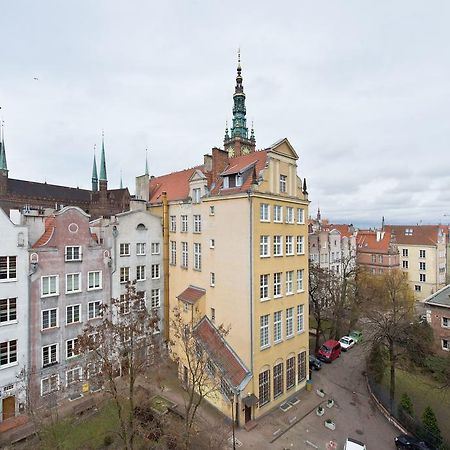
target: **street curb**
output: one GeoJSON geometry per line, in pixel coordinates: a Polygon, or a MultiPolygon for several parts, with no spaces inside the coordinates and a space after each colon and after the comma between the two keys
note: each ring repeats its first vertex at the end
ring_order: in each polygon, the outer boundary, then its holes
{"type": "Polygon", "coordinates": [[[371,398],[373,399],[377,407],[384,417],[400,431],[404,434],[408,434],[409,432],[390,414],[377,398],[371,389],[367,374],[366,375],[365,377],[366,381],[366,386],[371,398]]]}

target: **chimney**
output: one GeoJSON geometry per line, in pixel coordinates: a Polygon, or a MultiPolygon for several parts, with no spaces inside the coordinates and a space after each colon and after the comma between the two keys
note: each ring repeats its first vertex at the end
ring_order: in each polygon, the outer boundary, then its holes
{"type": "Polygon", "coordinates": [[[204,170],[207,172],[211,172],[212,170],[212,156],[208,154],[205,154],[204,157],[204,170]]]}
{"type": "Polygon", "coordinates": [[[214,183],[218,176],[227,166],[229,161],[228,156],[228,152],[224,150],[217,148],[212,148],[212,179],[214,183]]]}

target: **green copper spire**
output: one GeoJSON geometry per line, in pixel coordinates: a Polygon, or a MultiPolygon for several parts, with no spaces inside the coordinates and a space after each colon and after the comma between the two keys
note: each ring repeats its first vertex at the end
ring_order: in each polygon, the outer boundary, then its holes
{"type": "Polygon", "coordinates": [[[253,122],[252,120],[251,133],[250,140],[253,141],[255,141],[254,126],[253,122]]]}
{"type": "Polygon", "coordinates": [[[228,121],[226,121],[226,125],[225,132],[224,141],[226,141],[230,139],[228,125],[228,121]]]}
{"type": "Polygon", "coordinates": [[[6,149],[4,139],[4,134],[3,121],[2,121],[0,129],[0,170],[8,171],[7,165],[6,156],[6,149]]]}
{"type": "Polygon", "coordinates": [[[149,176],[148,161],[148,149],[146,149],[146,153],[145,168],[145,175],[149,176]]]}
{"type": "Polygon", "coordinates": [[[95,150],[96,148],[95,143],[94,145],[94,157],[93,161],[92,178],[92,191],[94,192],[98,191],[98,180],[97,167],[95,150]]]}
{"type": "Polygon", "coordinates": [[[243,80],[241,73],[240,54],[240,49],[238,52],[238,59],[237,74],[236,81],[235,92],[233,96],[234,103],[233,112],[233,116],[231,132],[231,137],[239,137],[243,138],[248,139],[248,129],[246,126],[246,118],[245,95],[242,82],[243,80]]]}
{"type": "Polygon", "coordinates": [[[101,154],[100,171],[100,175],[99,180],[103,181],[107,181],[106,162],[105,154],[104,139],[104,132],[102,132],[102,150],[101,154]]]}

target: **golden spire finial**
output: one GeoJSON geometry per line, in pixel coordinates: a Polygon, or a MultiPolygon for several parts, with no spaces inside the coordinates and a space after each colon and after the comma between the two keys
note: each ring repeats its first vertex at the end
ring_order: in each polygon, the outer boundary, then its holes
{"type": "Polygon", "coordinates": [[[238,49],[238,69],[241,69],[241,65],[240,50],[240,46],[238,49]]]}

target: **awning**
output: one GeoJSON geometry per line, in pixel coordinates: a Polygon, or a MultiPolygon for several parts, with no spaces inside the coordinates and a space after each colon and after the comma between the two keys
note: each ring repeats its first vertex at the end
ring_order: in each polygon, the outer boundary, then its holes
{"type": "Polygon", "coordinates": [[[245,406],[250,407],[251,407],[257,404],[259,401],[258,396],[257,398],[254,394],[250,394],[248,395],[242,399],[242,402],[245,406]]]}

